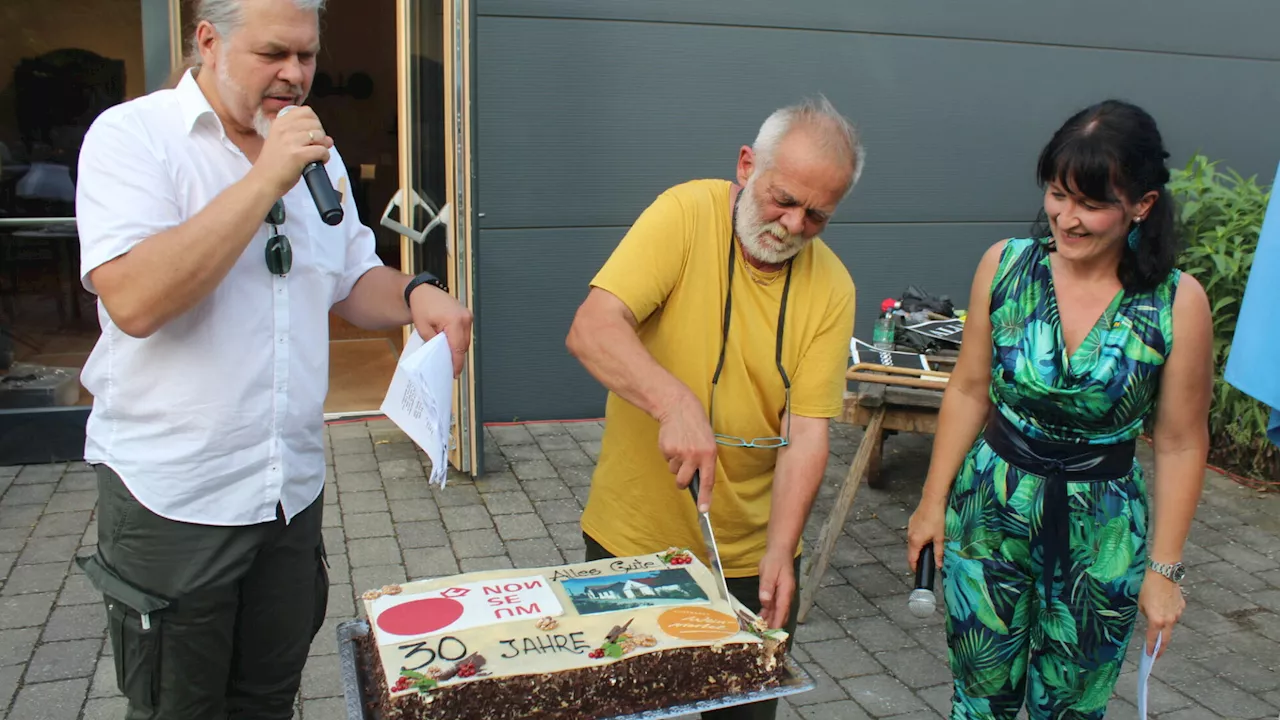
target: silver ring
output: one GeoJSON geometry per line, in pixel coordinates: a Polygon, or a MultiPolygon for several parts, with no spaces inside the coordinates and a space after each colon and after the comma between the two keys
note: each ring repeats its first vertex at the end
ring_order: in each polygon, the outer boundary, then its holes
{"type": "Polygon", "coordinates": [[[309,141],[314,143],[315,141],[314,131],[309,130],[308,135],[309,141]]]}

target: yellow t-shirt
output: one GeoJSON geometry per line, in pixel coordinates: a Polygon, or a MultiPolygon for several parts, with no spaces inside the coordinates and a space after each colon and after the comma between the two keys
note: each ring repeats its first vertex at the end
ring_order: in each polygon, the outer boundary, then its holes
{"type": "MultiPolygon", "coordinates": [[[[638,336],[656,361],[689,387],[708,409],[721,340],[731,234],[731,184],[722,180],[696,180],[667,189],[641,215],[590,284],[614,294],[627,305],[639,321],[638,336]]],[[[707,562],[693,498],[687,490],[679,490],[658,447],[659,424],[643,411],[611,392],[607,398],[604,437],[582,522],[583,530],[614,555],[628,556],[660,551],[670,546],[688,547],[707,562]]],[[[784,327],[782,361],[791,382],[791,406],[793,415],[830,418],[841,414],[855,310],[855,288],[848,271],[829,247],[817,237],[794,258],[784,327]]],[[[730,329],[711,422],[715,433],[745,438],[784,436],[785,387],[775,361],[778,318],[787,269],[765,273],[747,264],[739,247],[735,252],[730,329]]],[[[754,577],[766,547],[776,449],[718,446],[717,472],[710,515],[726,577],[754,577]]]]}

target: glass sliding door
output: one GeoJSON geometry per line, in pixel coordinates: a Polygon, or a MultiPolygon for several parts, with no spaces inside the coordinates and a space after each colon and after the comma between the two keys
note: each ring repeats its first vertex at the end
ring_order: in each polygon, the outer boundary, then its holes
{"type": "Polygon", "coordinates": [[[178,0],[3,0],[0,4],[0,465],[82,459],[85,423],[92,398],[79,383],[79,374],[100,333],[94,297],[83,289],[79,277],[80,253],[74,214],[78,155],[85,132],[101,111],[161,87],[167,80],[179,50],[174,47],[178,0]]]}
{"type": "MultiPolygon", "coordinates": [[[[471,0],[397,0],[397,53],[399,60],[400,190],[384,214],[384,224],[402,232],[402,265],[413,272],[428,271],[446,280],[450,293],[474,311],[472,229],[470,66],[471,0]]],[[[480,428],[476,422],[475,353],[474,347],[459,379],[455,382],[453,426],[450,461],[455,469],[479,475],[480,428]]]]}

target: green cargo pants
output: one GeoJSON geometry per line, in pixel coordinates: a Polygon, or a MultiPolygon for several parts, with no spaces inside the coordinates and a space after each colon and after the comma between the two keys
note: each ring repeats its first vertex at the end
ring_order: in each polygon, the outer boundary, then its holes
{"type": "Polygon", "coordinates": [[[278,506],[276,521],[247,526],[219,527],[176,522],[152,513],[137,501],[111,469],[98,464],[98,552],[76,560],[104,598],[118,686],[128,701],[127,720],[290,720],[311,642],[327,614],[328,582],[322,535],[323,496],[286,525],[278,506]]]}
{"type": "MultiPolygon", "coordinates": [[[[700,713],[702,720],[773,720],[776,716],[777,700],[775,699],[700,713]]],[[[761,609],[759,598],[759,576],[738,578],[726,578],[726,584],[730,593],[753,612],[759,613],[761,609]]],[[[797,588],[793,594],[789,616],[784,628],[791,638],[788,644],[788,650],[793,647],[799,607],[799,593],[798,580],[800,576],[801,558],[797,556],[794,566],[797,588]]],[[[588,562],[615,557],[584,531],[583,536],[586,547],[584,560],[588,562]]]]}

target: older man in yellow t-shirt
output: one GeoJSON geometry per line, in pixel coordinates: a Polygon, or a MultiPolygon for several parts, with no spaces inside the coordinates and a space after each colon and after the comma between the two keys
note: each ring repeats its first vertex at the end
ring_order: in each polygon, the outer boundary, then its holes
{"type": "Polygon", "coordinates": [[[708,507],[730,589],[745,605],[758,607],[772,627],[794,626],[795,582],[801,532],[824,473],[828,455],[828,422],[840,414],[855,310],[855,285],[840,259],[817,237],[862,174],[863,154],[857,132],[824,98],[775,111],[763,124],[754,145],[740,149],[736,182],[697,179],[665,190],[641,215],[595,278],[569,332],[568,349],[609,391],[602,448],[582,522],[590,558],[657,552],[671,545],[690,547],[706,562],[695,506],[686,489],[695,471],[701,476],[699,506],[708,507]]]}

